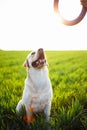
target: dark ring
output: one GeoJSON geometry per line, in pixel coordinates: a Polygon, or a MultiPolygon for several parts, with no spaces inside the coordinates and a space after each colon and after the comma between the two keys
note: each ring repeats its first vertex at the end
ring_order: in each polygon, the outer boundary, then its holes
{"type": "Polygon", "coordinates": [[[78,17],[73,20],[67,20],[61,16],[58,5],[59,4],[59,0],[54,0],[54,11],[59,14],[60,14],[60,17],[63,24],[70,26],[72,26],[79,23],[84,17],[86,14],[87,8],[83,7],[82,8],[82,9],[78,17]]]}

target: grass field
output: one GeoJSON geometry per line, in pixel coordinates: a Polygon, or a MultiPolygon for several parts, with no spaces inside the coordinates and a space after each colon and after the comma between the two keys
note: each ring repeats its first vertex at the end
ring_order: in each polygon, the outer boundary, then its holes
{"type": "MultiPolygon", "coordinates": [[[[49,65],[49,74],[51,79],[53,90],[53,95],[54,93],[53,99],[51,113],[51,118],[50,122],[51,128],[53,130],[87,130],[87,51],[48,51],[46,52],[49,65]]],[[[18,116],[17,113],[16,115],[15,108],[22,95],[22,93],[24,86],[24,82],[26,75],[26,70],[23,66],[23,63],[26,57],[29,52],[27,51],[0,51],[0,124],[1,130],[29,130],[29,129],[26,124],[27,123],[23,121],[23,114],[24,116],[25,112],[23,109],[18,116]]],[[[31,125],[31,129],[34,130],[46,130],[45,127],[45,121],[43,117],[45,117],[42,115],[36,115],[36,119],[34,123],[32,124],[31,125]]]]}

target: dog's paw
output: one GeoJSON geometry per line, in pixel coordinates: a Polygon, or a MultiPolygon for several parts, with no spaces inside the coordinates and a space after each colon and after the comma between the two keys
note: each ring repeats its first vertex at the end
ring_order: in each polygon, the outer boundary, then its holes
{"type": "Polygon", "coordinates": [[[32,116],[28,116],[26,114],[23,118],[24,121],[28,123],[33,123],[35,120],[36,119],[32,116]]]}

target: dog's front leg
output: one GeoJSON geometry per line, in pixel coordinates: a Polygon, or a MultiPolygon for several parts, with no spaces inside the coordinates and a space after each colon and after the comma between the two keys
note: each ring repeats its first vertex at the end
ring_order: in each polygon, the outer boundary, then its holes
{"type": "Polygon", "coordinates": [[[51,130],[50,125],[50,115],[51,103],[47,104],[44,111],[46,118],[46,126],[47,130],[51,130]]]}
{"type": "Polygon", "coordinates": [[[24,120],[27,124],[27,127],[31,130],[31,125],[29,124],[33,123],[34,119],[33,114],[30,110],[29,112],[29,108],[25,107],[26,111],[26,115],[24,115],[24,120]]]}
{"type": "Polygon", "coordinates": [[[29,123],[33,123],[35,119],[34,120],[33,112],[34,114],[34,109],[31,105],[28,107],[26,107],[26,111],[27,121],[29,123]]]}

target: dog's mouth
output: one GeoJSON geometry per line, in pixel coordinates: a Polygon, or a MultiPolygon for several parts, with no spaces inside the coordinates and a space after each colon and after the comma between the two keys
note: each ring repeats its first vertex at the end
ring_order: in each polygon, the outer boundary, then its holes
{"type": "Polygon", "coordinates": [[[36,53],[38,53],[38,57],[37,60],[36,60],[32,62],[32,66],[39,69],[43,67],[45,64],[46,66],[46,60],[44,50],[41,48],[37,50],[39,51],[36,53]]]}

